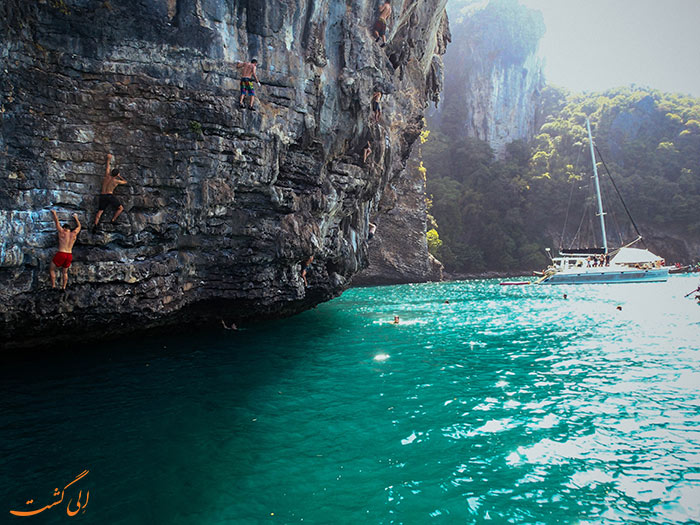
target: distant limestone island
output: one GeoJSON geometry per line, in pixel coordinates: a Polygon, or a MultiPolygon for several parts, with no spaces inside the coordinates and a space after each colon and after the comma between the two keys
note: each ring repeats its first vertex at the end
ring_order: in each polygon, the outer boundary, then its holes
{"type": "MultiPolygon", "coordinates": [[[[601,93],[578,94],[550,86],[542,90],[537,132],[531,140],[519,140],[508,144],[500,157],[485,141],[475,138],[456,140],[436,129],[423,149],[424,164],[427,169],[427,192],[430,197],[440,243],[433,253],[444,265],[447,274],[471,274],[496,271],[514,273],[543,268],[549,263],[543,248],[559,249],[590,233],[591,214],[584,216],[583,207],[569,209],[568,203],[590,189],[590,158],[585,151],[587,144],[585,118],[590,115],[598,153],[634,217],[646,244],[669,263],[690,264],[700,260],[700,138],[700,99],[635,87],[614,89],[601,93]]],[[[614,235],[629,239],[631,231],[622,208],[612,208],[605,218],[612,227],[620,226],[614,235]]],[[[603,188],[613,197],[615,190],[601,164],[603,188]]]]}
{"type": "Polygon", "coordinates": [[[421,146],[422,166],[425,170],[428,207],[427,236],[430,253],[443,264],[446,278],[529,274],[550,264],[545,248],[556,251],[584,241],[600,246],[601,238],[591,231],[593,216],[583,208],[590,203],[591,165],[585,123],[589,116],[601,167],[602,190],[610,193],[605,202],[617,201],[605,214],[615,240],[636,237],[615,195],[619,190],[644,239],[640,242],[671,264],[688,265],[700,260],[700,99],[636,86],[618,88],[599,93],[577,93],[546,85],[536,47],[545,30],[541,14],[510,0],[483,2],[458,0],[449,4],[452,40],[445,56],[445,87],[438,108],[427,112],[428,141],[421,146]]]}

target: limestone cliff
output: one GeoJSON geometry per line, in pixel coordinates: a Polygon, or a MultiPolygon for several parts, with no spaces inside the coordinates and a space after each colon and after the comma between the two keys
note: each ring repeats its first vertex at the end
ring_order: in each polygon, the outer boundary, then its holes
{"type": "MultiPolygon", "coordinates": [[[[448,6],[451,30],[442,31],[446,35],[450,33],[452,42],[445,52],[445,87],[437,109],[430,112],[430,126],[456,140],[466,137],[475,137],[487,141],[499,156],[505,152],[506,145],[514,140],[531,138],[535,130],[539,91],[543,85],[542,66],[536,54],[539,41],[545,30],[541,14],[522,7],[514,0],[492,0],[487,2],[470,0],[451,0],[448,6]]],[[[442,266],[427,253],[426,231],[425,186],[422,176],[413,171],[390,185],[375,220],[378,226],[377,236],[370,244],[370,266],[353,279],[354,284],[384,284],[438,280],[442,278],[442,266]]]]}
{"type": "Polygon", "coordinates": [[[58,331],[68,336],[113,333],[174,323],[281,316],[299,312],[340,293],[358,270],[367,265],[367,228],[388,183],[403,170],[412,145],[421,129],[423,109],[440,91],[446,0],[396,0],[385,49],[380,48],[369,35],[378,4],[368,0],[47,0],[35,2],[5,0],[0,9],[0,95],[0,282],[2,293],[0,344],[21,346],[52,339],[58,331]],[[78,238],[66,294],[55,291],[48,286],[48,266],[57,244],[49,210],[56,209],[63,223],[75,212],[85,227],[78,238]],[[108,151],[129,184],[116,190],[127,209],[114,226],[106,213],[100,231],[90,232],[108,151]],[[238,76],[232,62],[256,57],[259,62],[258,112],[238,109],[238,76]],[[370,123],[370,97],[375,88],[385,93],[381,123],[370,123]],[[362,163],[361,147],[369,139],[375,148],[370,168],[362,163]],[[305,288],[301,278],[301,263],[311,254],[316,255],[305,288]]]}
{"type": "Polygon", "coordinates": [[[353,278],[352,285],[367,286],[399,284],[432,281],[439,281],[443,279],[442,264],[428,252],[426,233],[427,211],[425,192],[425,177],[418,168],[418,160],[412,156],[403,172],[389,183],[380,202],[377,213],[373,219],[378,227],[375,237],[369,242],[369,266],[353,278]]]}
{"type": "Polygon", "coordinates": [[[488,142],[498,155],[502,156],[508,143],[518,139],[529,139],[534,135],[539,94],[544,84],[541,61],[537,56],[537,49],[545,28],[541,13],[523,7],[515,0],[492,0],[488,2],[473,3],[469,0],[457,0],[450,11],[453,40],[445,56],[446,79],[443,100],[430,123],[452,136],[475,137],[488,142]]]}

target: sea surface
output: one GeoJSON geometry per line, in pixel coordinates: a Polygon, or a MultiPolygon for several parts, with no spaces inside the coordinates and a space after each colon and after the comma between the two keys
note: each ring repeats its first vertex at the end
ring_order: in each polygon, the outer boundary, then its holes
{"type": "Polygon", "coordinates": [[[312,524],[625,523],[700,523],[700,306],[682,296],[699,285],[699,277],[673,276],[667,283],[563,286],[499,286],[498,279],[357,289],[301,315],[281,321],[242,326],[239,331],[214,330],[168,336],[132,338],[84,347],[57,346],[53,355],[31,353],[1,362],[0,378],[0,523],[197,524],[308,523],[312,524]],[[32,516],[15,516],[9,511],[38,512],[32,516]]]}

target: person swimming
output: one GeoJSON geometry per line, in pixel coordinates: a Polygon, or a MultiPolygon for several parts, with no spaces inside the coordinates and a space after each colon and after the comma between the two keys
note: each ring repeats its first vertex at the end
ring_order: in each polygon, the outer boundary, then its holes
{"type": "Polygon", "coordinates": [[[224,329],[229,330],[238,330],[237,325],[232,321],[230,326],[227,326],[224,320],[222,319],[221,318],[221,323],[224,329]]]}

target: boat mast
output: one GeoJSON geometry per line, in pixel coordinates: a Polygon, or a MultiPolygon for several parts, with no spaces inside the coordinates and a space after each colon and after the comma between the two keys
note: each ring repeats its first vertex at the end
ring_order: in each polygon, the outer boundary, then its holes
{"type": "Polygon", "coordinates": [[[598,214],[600,219],[603,247],[607,255],[608,251],[604,216],[605,214],[603,210],[602,203],[599,180],[595,156],[594,152],[594,148],[590,125],[590,121],[587,119],[586,121],[593,167],[598,209],[598,214]]]}

